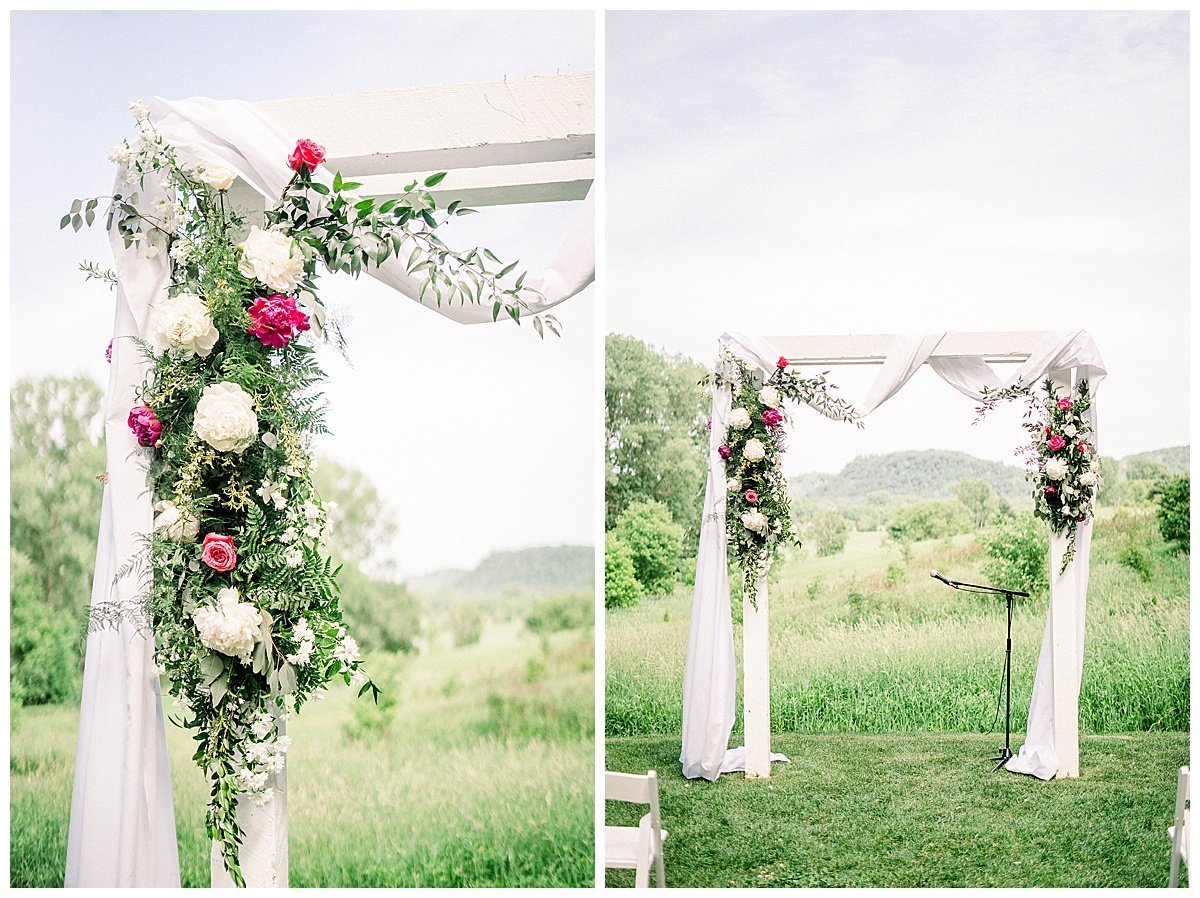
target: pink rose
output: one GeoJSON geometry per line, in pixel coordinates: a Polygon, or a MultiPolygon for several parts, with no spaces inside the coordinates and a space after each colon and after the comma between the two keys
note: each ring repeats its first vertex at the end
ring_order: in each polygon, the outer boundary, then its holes
{"type": "Polygon", "coordinates": [[[731,450],[727,445],[723,444],[718,448],[718,453],[722,459],[727,460],[731,457],[731,450]]]}
{"type": "Polygon", "coordinates": [[[777,361],[777,368],[782,369],[787,368],[789,363],[787,358],[783,356],[780,356],[777,361]]]}
{"type": "Polygon", "coordinates": [[[778,426],[782,423],[783,419],[781,412],[773,408],[768,408],[763,412],[762,419],[765,424],[770,427],[774,427],[778,426]]]}
{"type": "Polygon", "coordinates": [[[1066,440],[1061,436],[1056,434],[1050,437],[1048,444],[1049,449],[1054,452],[1058,452],[1066,446],[1066,440]]]}
{"type": "Polygon", "coordinates": [[[144,447],[156,447],[160,445],[163,426],[154,413],[147,405],[131,408],[127,421],[128,425],[133,432],[139,444],[144,447]]]}
{"type": "Polygon", "coordinates": [[[1050,485],[1051,486],[1046,486],[1044,491],[1046,495],[1057,495],[1057,491],[1054,486],[1050,485]]]}
{"type": "Polygon", "coordinates": [[[237,562],[236,548],[233,539],[228,536],[212,533],[207,533],[204,538],[202,545],[202,561],[214,570],[220,572],[226,572],[232,570],[237,562]]]}
{"type": "Polygon", "coordinates": [[[1078,452],[1082,454],[1086,454],[1090,449],[1089,444],[1085,441],[1080,441],[1077,445],[1078,452]]]}
{"type": "Polygon", "coordinates": [[[275,348],[283,348],[300,332],[310,330],[310,318],[299,310],[293,297],[280,294],[275,294],[268,297],[258,297],[247,311],[251,321],[248,333],[259,338],[264,345],[275,348]]]}
{"type": "Polygon", "coordinates": [[[757,492],[753,489],[746,490],[744,495],[747,502],[751,504],[756,504],[758,500],[757,492]]]}
{"type": "Polygon", "coordinates": [[[310,172],[314,171],[325,160],[325,148],[310,140],[306,139],[299,139],[295,148],[288,158],[288,164],[295,172],[301,172],[303,166],[310,172]]]}
{"type": "Polygon", "coordinates": [[[1064,411],[1069,410],[1072,406],[1072,402],[1070,398],[1065,397],[1057,401],[1057,409],[1064,411]]]}

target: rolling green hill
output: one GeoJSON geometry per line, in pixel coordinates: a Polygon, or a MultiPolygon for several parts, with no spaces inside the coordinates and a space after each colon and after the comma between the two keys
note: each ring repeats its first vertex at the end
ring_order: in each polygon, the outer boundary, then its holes
{"type": "Polygon", "coordinates": [[[592,591],[594,574],[594,549],[589,546],[556,546],[490,553],[474,570],[445,570],[409,579],[408,585],[421,596],[452,595],[459,597],[542,596],[592,591]]]}
{"type": "Polygon", "coordinates": [[[849,463],[836,475],[801,475],[791,481],[794,496],[837,505],[865,503],[881,499],[880,493],[887,493],[890,502],[898,504],[953,497],[953,486],[963,479],[981,479],[990,484],[997,493],[1015,503],[1027,501],[1028,491],[1023,469],[1015,465],[983,460],[961,452],[937,450],[895,452],[883,455],[859,456],[849,463]]]}

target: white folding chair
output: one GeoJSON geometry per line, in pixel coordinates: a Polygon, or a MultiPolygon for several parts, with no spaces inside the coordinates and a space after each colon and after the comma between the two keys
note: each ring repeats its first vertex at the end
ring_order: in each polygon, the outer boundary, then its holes
{"type": "Polygon", "coordinates": [[[1186,867],[1188,860],[1188,835],[1190,811],[1189,805],[1190,771],[1189,767],[1185,766],[1179,769],[1176,806],[1175,811],[1174,824],[1168,828],[1168,833],[1172,840],[1172,849],[1169,884],[1170,888],[1178,888],[1180,859],[1186,867]]]}
{"type": "Polygon", "coordinates": [[[658,797],[658,785],[656,772],[652,770],[645,775],[639,775],[610,772],[605,772],[605,800],[649,805],[649,812],[642,817],[637,827],[605,826],[605,868],[635,869],[635,888],[649,888],[649,869],[651,862],[655,864],[657,887],[665,888],[662,846],[669,834],[661,826],[658,797]]]}

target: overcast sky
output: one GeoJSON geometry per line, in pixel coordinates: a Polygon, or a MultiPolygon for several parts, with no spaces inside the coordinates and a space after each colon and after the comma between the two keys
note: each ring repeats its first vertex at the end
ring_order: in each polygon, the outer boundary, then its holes
{"type": "MultiPolygon", "coordinates": [[[[12,225],[11,376],[87,373],[107,384],[104,350],[112,333],[113,293],[83,280],[76,267],[85,257],[112,264],[103,232],[58,232],[58,220],[74,198],[108,192],[114,167],[104,158],[109,147],[133,132],[129,100],[198,96],[252,100],[369,91],[595,70],[592,13],[237,13],[55,12],[13,14],[11,39],[12,87],[12,225]]],[[[540,342],[529,326],[459,326],[372,281],[325,278],[324,300],[349,314],[352,369],[331,352],[326,356],[333,437],[320,441],[318,451],[365,470],[398,514],[400,533],[393,554],[403,575],[475,564],[492,549],[594,542],[594,287],[557,308],[565,336],[540,342]]],[[[549,262],[578,207],[564,202],[513,209],[490,208],[457,222],[450,241],[462,245],[483,244],[536,270],[549,262]]]]}
{"type": "MultiPolygon", "coordinates": [[[[1099,392],[1102,452],[1119,456],[1189,442],[1188,21],[1185,13],[804,13],[609,13],[606,24],[607,230],[606,327],[710,363],[724,330],[761,334],[890,333],[901,331],[1089,329],[1110,371],[1099,392]]],[[[790,443],[787,470],[838,470],[857,454],[948,447],[1007,462],[1021,437],[1016,410],[972,429],[973,404],[925,370],[857,431],[802,412],[790,443]]],[[[859,399],[877,368],[840,368],[831,376],[859,399]]]]}

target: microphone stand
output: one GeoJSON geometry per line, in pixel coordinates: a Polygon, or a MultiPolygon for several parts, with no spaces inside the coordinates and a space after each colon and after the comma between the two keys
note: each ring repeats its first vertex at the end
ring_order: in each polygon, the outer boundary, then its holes
{"type": "Polygon", "coordinates": [[[1030,597],[1028,592],[992,586],[967,583],[948,579],[936,571],[930,571],[931,576],[957,590],[984,594],[1003,595],[1006,601],[1007,625],[1004,672],[1003,676],[1005,691],[1005,740],[997,755],[988,759],[997,762],[992,772],[997,771],[1006,764],[1009,759],[1014,756],[1010,746],[1011,720],[1011,667],[1013,610],[1015,597],[1030,597]]]}

